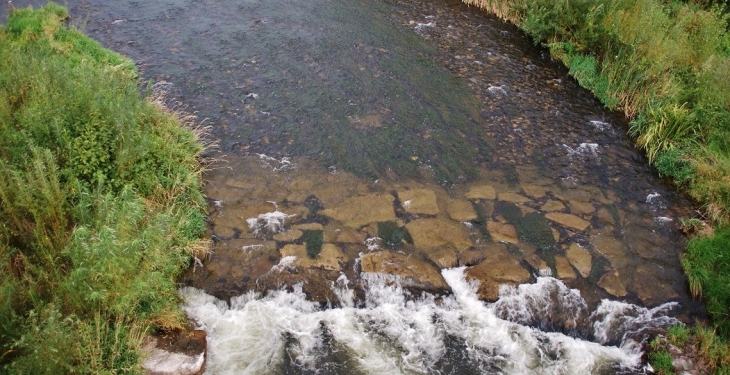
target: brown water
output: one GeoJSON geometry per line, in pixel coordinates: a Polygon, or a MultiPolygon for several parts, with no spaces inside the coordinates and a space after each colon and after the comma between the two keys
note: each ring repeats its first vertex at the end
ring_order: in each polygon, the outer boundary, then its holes
{"type": "MultiPolygon", "coordinates": [[[[517,266],[512,283],[534,282],[539,275],[551,274],[579,291],[592,310],[605,298],[651,307],[672,301],[680,303],[671,313],[687,323],[705,316],[701,305],[690,298],[678,258],[686,241],[678,230],[679,218],[691,216],[692,203],[661,180],[626,135],[627,123],[621,115],[607,111],[572,79],[563,68],[515,28],[456,1],[415,0],[403,1],[213,1],[171,0],[159,2],[71,0],[68,4],[75,22],[104,45],[134,58],[145,77],[211,125],[224,161],[206,175],[211,214],[209,233],[216,243],[212,255],[186,273],[180,281],[226,300],[250,291],[259,292],[302,284],[307,297],[328,306],[347,305],[332,285],[344,275],[360,303],[364,303],[367,283],[360,281],[364,255],[383,250],[416,258],[435,270],[491,262],[491,268],[517,266]],[[258,231],[267,213],[278,212],[281,222],[258,231]],[[320,256],[308,257],[306,246],[322,242],[320,256]]],[[[588,329],[549,328],[592,340],[588,329]]],[[[474,275],[484,285],[499,281],[487,268],[487,276],[474,275]]],[[[421,289],[448,294],[448,288],[426,288],[421,289]]],[[[539,321],[528,324],[545,328],[539,321]]]]}

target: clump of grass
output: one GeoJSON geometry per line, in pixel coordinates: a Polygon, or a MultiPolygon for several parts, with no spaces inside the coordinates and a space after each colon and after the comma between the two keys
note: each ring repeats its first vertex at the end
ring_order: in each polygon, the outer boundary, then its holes
{"type": "Polygon", "coordinates": [[[676,374],[670,350],[671,346],[681,348],[682,355],[694,361],[695,369],[701,373],[730,374],[730,346],[727,341],[719,336],[711,329],[698,327],[690,329],[684,326],[674,326],[669,328],[666,336],[659,336],[651,341],[650,346],[649,361],[657,374],[676,374]]]}
{"type": "Polygon", "coordinates": [[[727,284],[730,279],[730,226],[716,230],[713,237],[694,238],[689,242],[687,251],[682,260],[682,264],[688,279],[691,292],[696,296],[702,296],[705,300],[707,309],[720,333],[730,337],[730,289],[727,284]]]}
{"type": "Polygon", "coordinates": [[[179,328],[186,322],[179,308],[175,277],[189,262],[191,253],[207,247],[199,238],[205,229],[205,204],[201,190],[199,158],[203,150],[199,132],[184,127],[190,119],[167,110],[157,96],[141,97],[137,72],[132,61],[107,49],[64,24],[69,15],[64,8],[51,3],[40,9],[16,9],[10,14],[7,27],[0,28],[0,269],[0,371],[15,373],[94,373],[139,372],[141,337],[150,330],[179,328]]]}

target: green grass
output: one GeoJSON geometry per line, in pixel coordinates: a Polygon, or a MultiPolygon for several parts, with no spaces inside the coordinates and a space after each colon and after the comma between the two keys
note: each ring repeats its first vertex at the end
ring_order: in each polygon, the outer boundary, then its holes
{"type": "Polygon", "coordinates": [[[730,345],[727,340],[716,334],[714,330],[699,327],[689,328],[682,326],[670,327],[666,335],[653,339],[650,344],[649,361],[657,374],[666,375],[675,374],[675,370],[669,350],[671,345],[680,348],[683,354],[694,361],[695,369],[701,373],[710,373],[720,375],[730,374],[730,345]]]}
{"type": "Polygon", "coordinates": [[[200,239],[206,223],[198,160],[203,148],[197,133],[182,126],[191,119],[168,111],[157,97],[140,97],[138,74],[131,60],[101,47],[98,43],[65,26],[68,13],[63,7],[50,3],[39,10],[19,9],[12,11],[6,27],[0,29],[0,268],[0,371],[23,374],[140,372],[140,348],[143,335],[153,330],[181,327],[185,319],[178,307],[175,278],[188,264],[192,252],[205,250],[206,244],[200,239]]]}
{"type": "Polygon", "coordinates": [[[715,235],[711,237],[697,238],[692,239],[688,245],[687,251],[682,260],[683,267],[687,276],[692,293],[697,296],[703,296],[706,303],[706,307],[714,322],[718,332],[726,337],[730,337],[730,278],[730,226],[717,230],[715,235]]]}

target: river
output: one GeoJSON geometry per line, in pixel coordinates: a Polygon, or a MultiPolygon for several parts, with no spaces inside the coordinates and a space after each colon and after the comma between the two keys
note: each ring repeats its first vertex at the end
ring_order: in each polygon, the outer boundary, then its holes
{"type": "Polygon", "coordinates": [[[209,155],[217,160],[206,174],[213,252],[195,263],[180,279],[184,308],[194,322],[208,332],[208,373],[416,374],[421,373],[463,374],[484,373],[524,374],[634,373],[643,371],[642,350],[647,338],[671,325],[705,318],[702,306],[690,298],[678,258],[686,241],[678,229],[680,218],[692,216],[692,203],[657,176],[626,134],[627,120],[609,111],[567,75],[567,71],[517,29],[458,1],[318,0],[306,1],[197,0],[137,1],[68,0],[73,22],[105,46],[133,58],[153,89],[165,92],[170,104],[197,114],[220,147],[209,155]]]}

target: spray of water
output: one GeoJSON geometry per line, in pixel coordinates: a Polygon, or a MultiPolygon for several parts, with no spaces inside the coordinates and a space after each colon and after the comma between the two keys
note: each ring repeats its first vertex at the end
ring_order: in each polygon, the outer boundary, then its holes
{"type": "Polygon", "coordinates": [[[560,280],[540,276],[535,284],[502,289],[500,299],[491,305],[477,299],[476,285],[466,281],[463,268],[443,270],[443,275],[454,293],[443,298],[425,293],[415,297],[402,287],[398,277],[378,274],[362,274],[366,292],[365,302],[358,308],[348,279],[343,275],[331,285],[345,307],[325,309],[307,300],[300,286],[291,291],[274,291],[265,296],[248,294],[232,299],[230,305],[194,288],[183,288],[180,292],[185,301],[184,309],[208,334],[209,351],[207,374],[255,374],[276,373],[285,366],[295,366],[301,373],[316,373],[325,368],[337,368],[336,373],[389,374],[484,373],[523,374],[585,374],[611,372],[620,369],[637,369],[640,364],[640,336],[649,330],[678,323],[666,314],[671,305],[664,305],[651,310],[617,301],[605,301],[591,314],[578,291],[567,288],[560,280]]]}

